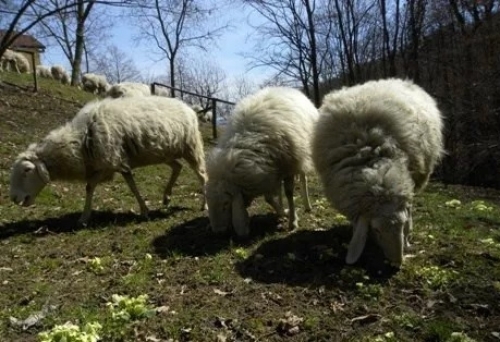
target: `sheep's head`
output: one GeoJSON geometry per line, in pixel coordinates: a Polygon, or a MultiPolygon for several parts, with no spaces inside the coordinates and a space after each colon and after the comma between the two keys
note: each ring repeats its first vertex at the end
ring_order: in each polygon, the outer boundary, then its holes
{"type": "Polygon", "coordinates": [[[249,233],[249,220],[245,202],[242,193],[234,186],[224,181],[214,181],[209,179],[207,186],[207,200],[209,217],[211,229],[214,233],[222,233],[233,227],[237,235],[241,237],[246,237],[249,233]]]}
{"type": "Polygon", "coordinates": [[[378,168],[365,173],[365,181],[371,185],[370,189],[363,197],[358,208],[363,208],[363,212],[358,212],[353,221],[353,236],[348,249],[346,262],[352,264],[358,260],[365,246],[366,240],[369,234],[373,237],[375,241],[383,251],[385,256],[393,266],[400,267],[403,260],[403,252],[405,241],[405,227],[411,226],[411,205],[413,198],[414,183],[407,168],[405,158],[388,162],[378,168]]]}
{"type": "Polygon", "coordinates": [[[31,159],[20,157],[14,163],[11,174],[10,183],[10,199],[17,204],[25,206],[29,206],[33,204],[36,197],[39,193],[49,181],[49,174],[44,163],[37,159],[31,159]]]}

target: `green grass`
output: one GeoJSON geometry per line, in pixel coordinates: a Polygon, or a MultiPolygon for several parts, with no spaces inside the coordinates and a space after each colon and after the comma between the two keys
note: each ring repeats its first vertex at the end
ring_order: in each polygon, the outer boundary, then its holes
{"type": "MultiPolygon", "coordinates": [[[[92,224],[81,230],[75,225],[84,203],[84,184],[53,183],[43,189],[34,207],[22,208],[10,203],[8,196],[9,169],[16,154],[74,115],[81,106],[93,97],[76,89],[44,80],[38,94],[0,86],[0,341],[36,341],[38,333],[69,321],[82,327],[87,323],[100,322],[102,341],[145,341],[149,340],[216,341],[219,335],[234,341],[467,341],[466,336],[477,341],[496,341],[495,333],[500,331],[500,191],[432,183],[416,200],[414,211],[413,251],[399,272],[393,272],[379,259],[377,248],[369,248],[356,266],[346,266],[344,260],[351,231],[348,223],[329,206],[315,177],[311,177],[310,189],[314,210],[305,214],[299,197],[300,230],[285,231],[263,200],[259,199],[250,207],[252,234],[247,242],[236,242],[227,237],[215,237],[207,229],[207,214],[199,210],[201,188],[188,166],[183,171],[174,190],[170,209],[161,207],[161,183],[165,183],[170,171],[164,165],[135,170],[135,176],[141,193],[152,211],[150,220],[146,221],[137,215],[137,205],[121,176],[99,186],[96,192],[92,224]],[[113,319],[108,305],[114,293],[134,297],[147,293],[150,308],[161,308],[150,316],[118,321],[113,319]],[[10,324],[10,317],[25,319],[48,305],[55,306],[39,324],[26,330],[10,324]],[[283,322],[294,315],[300,318],[297,329],[283,322]],[[71,99],[58,101],[59,96],[71,99]]],[[[29,76],[4,73],[0,79],[29,86],[29,76]]],[[[207,149],[213,147],[210,126],[202,126],[207,149]]]]}

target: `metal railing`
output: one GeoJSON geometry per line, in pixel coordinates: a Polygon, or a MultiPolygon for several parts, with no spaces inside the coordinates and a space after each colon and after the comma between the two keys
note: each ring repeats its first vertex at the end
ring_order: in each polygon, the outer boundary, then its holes
{"type": "Polygon", "coordinates": [[[230,105],[235,105],[235,103],[217,98],[201,95],[167,85],[155,82],[151,83],[151,93],[156,95],[156,87],[158,86],[167,88],[171,90],[177,91],[181,93],[202,98],[207,99],[211,101],[212,119],[212,128],[213,138],[217,140],[217,102],[218,102],[230,105]]]}

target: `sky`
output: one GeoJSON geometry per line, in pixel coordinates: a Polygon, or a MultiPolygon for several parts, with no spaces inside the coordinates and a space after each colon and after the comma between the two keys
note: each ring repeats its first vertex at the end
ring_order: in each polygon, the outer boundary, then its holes
{"type": "MultiPolygon", "coordinates": [[[[253,84],[260,84],[271,76],[272,70],[261,68],[249,70],[249,60],[243,57],[241,53],[252,53],[253,43],[247,36],[254,31],[249,23],[258,23],[263,21],[260,15],[248,9],[244,9],[240,6],[236,6],[224,12],[222,20],[232,19],[232,26],[218,41],[218,47],[213,47],[206,57],[215,62],[226,74],[229,80],[241,78],[242,75],[253,84]]],[[[135,64],[144,75],[162,75],[166,74],[167,61],[154,61],[159,57],[151,52],[154,47],[148,46],[145,41],[137,42],[132,38],[136,36],[137,28],[121,20],[117,20],[117,24],[113,25],[112,34],[109,43],[117,46],[133,59],[135,64]]],[[[42,63],[50,65],[57,64],[63,65],[69,70],[69,65],[59,48],[55,46],[49,46],[43,56],[42,63]]],[[[206,54],[202,50],[199,54],[206,54]]]]}

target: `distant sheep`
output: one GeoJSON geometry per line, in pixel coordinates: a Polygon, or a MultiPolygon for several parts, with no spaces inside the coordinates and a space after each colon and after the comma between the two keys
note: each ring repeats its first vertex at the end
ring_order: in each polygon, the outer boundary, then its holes
{"type": "Polygon", "coordinates": [[[26,73],[30,72],[30,64],[28,60],[22,53],[7,49],[4,53],[0,59],[0,69],[7,71],[14,71],[18,73],[26,73]]]}
{"type": "Polygon", "coordinates": [[[246,237],[249,233],[249,217],[246,209],[254,198],[262,195],[278,214],[284,215],[283,209],[274,199],[280,193],[283,182],[289,206],[289,229],[297,228],[298,223],[293,196],[294,176],[301,175],[303,199],[307,210],[311,209],[307,193],[306,173],[312,169],[310,153],[310,142],[314,124],[318,117],[318,111],[308,98],[298,90],[284,87],[269,87],[243,99],[237,104],[226,129],[207,160],[207,168],[209,179],[207,185],[207,197],[211,230],[217,233],[225,231],[232,225],[238,237],[246,237]]]}
{"type": "Polygon", "coordinates": [[[155,86],[155,91],[154,95],[158,96],[171,97],[171,91],[168,89],[164,87],[159,86],[155,86]]]}
{"type": "Polygon", "coordinates": [[[410,81],[390,79],[370,82],[330,93],[324,99],[320,110],[321,116],[316,126],[313,142],[313,160],[322,182],[327,197],[334,207],[347,217],[353,224],[354,231],[345,261],[350,264],[356,262],[362,253],[370,229],[386,257],[394,266],[401,266],[403,259],[403,248],[409,246],[408,239],[412,224],[412,205],[414,194],[423,189],[443,153],[442,119],[435,101],[422,89],[410,81]]]}
{"type": "Polygon", "coordinates": [[[50,67],[42,65],[37,65],[36,68],[36,75],[43,78],[53,78],[52,73],[50,67]]]}
{"type": "MultiPolygon", "coordinates": [[[[182,165],[179,159],[184,158],[195,172],[204,189],[206,178],[203,144],[195,113],[184,103],[175,99],[151,96],[140,100],[133,98],[106,99],[89,103],[79,111],[72,121],[52,131],[39,143],[30,145],[27,150],[19,155],[12,168],[10,187],[10,198],[16,203],[26,206],[33,204],[37,195],[49,181],[86,181],[86,197],[84,209],[79,223],[85,225],[89,220],[91,212],[93,193],[98,183],[111,180],[115,172],[121,173],[140,206],[141,214],[147,215],[148,209],[137,188],[132,173],[132,169],[148,165],[165,163],[173,169],[163,195],[163,201],[166,206],[169,202],[173,186],[181,171],[182,165]]],[[[205,195],[203,197],[202,209],[206,207],[205,195]]]]}
{"type": "Polygon", "coordinates": [[[50,70],[53,78],[54,79],[61,82],[63,84],[69,84],[70,82],[70,78],[68,74],[62,66],[58,65],[53,65],[50,70]]]}
{"type": "Polygon", "coordinates": [[[123,83],[114,84],[107,90],[106,95],[108,97],[117,98],[121,97],[144,96],[150,96],[151,94],[150,88],[147,84],[130,82],[121,82],[123,83]]]}
{"type": "Polygon", "coordinates": [[[200,122],[211,122],[213,116],[212,111],[204,109],[201,105],[197,104],[196,104],[191,107],[197,114],[198,118],[200,122]]]}
{"type": "Polygon", "coordinates": [[[93,94],[105,94],[109,90],[110,86],[105,76],[97,74],[91,73],[87,73],[82,76],[82,86],[83,90],[89,92],[93,94]]]}

